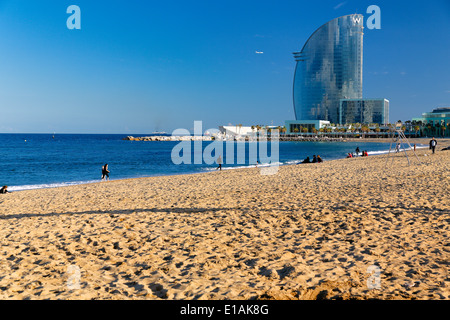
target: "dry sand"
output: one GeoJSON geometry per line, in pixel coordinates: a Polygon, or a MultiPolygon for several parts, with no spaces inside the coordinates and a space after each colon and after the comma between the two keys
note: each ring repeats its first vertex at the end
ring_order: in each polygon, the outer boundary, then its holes
{"type": "Polygon", "coordinates": [[[0,195],[0,299],[369,299],[449,299],[449,209],[450,151],[439,151],[434,155],[423,156],[430,150],[419,150],[421,165],[411,156],[411,167],[403,154],[391,157],[386,167],[386,156],[346,159],[314,164],[280,167],[276,175],[262,175],[259,168],[230,170],[201,174],[122,180],[59,188],[23,191],[0,195]],[[374,268],[379,271],[379,282],[367,282],[378,275],[367,272],[374,268]]]}

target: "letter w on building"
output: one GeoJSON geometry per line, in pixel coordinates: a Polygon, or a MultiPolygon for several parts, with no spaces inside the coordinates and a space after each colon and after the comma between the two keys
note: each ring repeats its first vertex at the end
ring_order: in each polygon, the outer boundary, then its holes
{"type": "Polygon", "coordinates": [[[361,16],[355,15],[351,17],[353,18],[352,19],[354,23],[354,24],[358,24],[358,26],[361,22],[361,16]]]}

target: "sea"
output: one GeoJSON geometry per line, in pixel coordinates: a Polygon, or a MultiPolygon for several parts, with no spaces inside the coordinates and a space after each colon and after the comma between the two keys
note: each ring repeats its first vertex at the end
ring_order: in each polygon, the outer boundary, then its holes
{"type": "MultiPolygon", "coordinates": [[[[32,189],[49,188],[96,182],[101,181],[101,167],[107,163],[110,171],[110,180],[170,175],[201,173],[211,172],[217,169],[217,164],[208,162],[206,158],[194,163],[194,153],[205,152],[212,141],[204,141],[195,147],[193,142],[187,142],[192,148],[185,148],[177,154],[191,158],[191,163],[174,163],[171,150],[180,149],[179,141],[134,141],[122,140],[127,136],[123,134],[0,134],[0,186],[7,185],[9,191],[19,191],[32,189]]],[[[391,143],[365,142],[300,142],[278,142],[278,161],[267,163],[258,158],[259,166],[272,165],[286,165],[299,163],[308,156],[312,159],[313,155],[320,155],[324,161],[344,158],[358,147],[361,151],[366,150],[369,156],[388,152],[391,143]]],[[[238,168],[255,167],[254,159],[250,155],[250,142],[223,142],[223,170],[230,170],[238,168]],[[235,148],[233,154],[234,159],[227,158],[227,148],[235,148]],[[246,156],[242,159],[242,149],[246,156]]],[[[276,154],[269,142],[266,151],[268,157],[276,154]]],[[[149,136],[145,134],[140,135],[134,134],[134,136],[149,136]]],[[[214,152],[208,151],[214,156],[214,152]]]]}

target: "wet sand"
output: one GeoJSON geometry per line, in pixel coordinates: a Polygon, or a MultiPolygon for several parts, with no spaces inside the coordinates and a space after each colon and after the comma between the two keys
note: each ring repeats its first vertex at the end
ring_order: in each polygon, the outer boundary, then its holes
{"type": "Polygon", "coordinates": [[[450,151],[440,151],[441,143],[436,154],[431,155],[428,149],[418,149],[420,165],[410,152],[410,167],[404,154],[393,154],[387,162],[385,155],[280,167],[276,174],[270,175],[258,168],[227,170],[201,174],[121,180],[66,187],[15,192],[0,196],[0,299],[305,299],[449,299],[450,217],[450,151]]]}

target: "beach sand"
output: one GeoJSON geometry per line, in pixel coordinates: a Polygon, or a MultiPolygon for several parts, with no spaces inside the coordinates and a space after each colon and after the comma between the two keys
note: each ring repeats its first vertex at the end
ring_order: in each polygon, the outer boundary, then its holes
{"type": "Polygon", "coordinates": [[[262,174],[261,168],[215,171],[211,173],[121,180],[49,189],[21,191],[0,196],[0,299],[284,299],[450,299],[449,276],[450,151],[441,151],[432,156],[427,148],[418,150],[421,166],[410,152],[410,167],[404,154],[393,154],[386,163],[386,156],[375,156],[280,167],[275,175],[262,174]]]}

